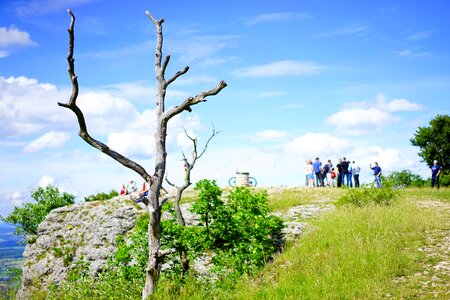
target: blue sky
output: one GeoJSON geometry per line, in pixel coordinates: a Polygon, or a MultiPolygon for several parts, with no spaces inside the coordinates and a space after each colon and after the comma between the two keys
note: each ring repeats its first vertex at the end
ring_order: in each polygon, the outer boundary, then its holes
{"type": "Polygon", "coordinates": [[[411,146],[409,140],[419,126],[425,126],[438,114],[449,114],[450,74],[450,1],[227,1],[185,1],[27,0],[15,1],[3,0],[0,6],[0,215],[10,212],[13,206],[28,201],[32,188],[50,183],[81,198],[94,193],[116,189],[130,178],[142,182],[138,176],[86,144],[77,135],[78,130],[75,116],[69,111],[57,106],[58,101],[67,102],[71,87],[67,72],[67,30],[70,20],[65,9],[71,8],[77,18],[75,26],[75,58],[80,87],[79,104],[85,113],[89,129],[93,136],[140,163],[152,174],[154,165],[153,141],[156,83],[154,71],[155,28],[145,14],[147,9],[158,19],[164,17],[164,53],[172,55],[167,77],[189,65],[191,70],[168,88],[167,106],[176,105],[188,97],[216,86],[221,79],[229,84],[221,93],[171,121],[168,139],[168,175],[175,183],[182,180],[181,151],[190,154],[190,145],[183,133],[183,127],[203,143],[211,133],[211,123],[221,132],[213,141],[193,172],[194,180],[205,178],[216,179],[221,186],[238,171],[248,171],[263,186],[298,186],[304,184],[303,161],[317,157],[335,162],[344,156],[361,164],[363,182],[371,181],[369,163],[377,160],[385,172],[406,169],[428,177],[428,170],[417,155],[418,149],[411,146]]]}

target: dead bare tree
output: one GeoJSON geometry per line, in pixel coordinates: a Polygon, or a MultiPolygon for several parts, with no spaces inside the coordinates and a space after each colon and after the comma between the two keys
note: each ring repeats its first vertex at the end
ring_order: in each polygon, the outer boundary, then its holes
{"type": "Polygon", "coordinates": [[[84,116],[76,102],[79,90],[78,79],[75,73],[75,60],[73,56],[74,46],[74,29],[75,15],[68,9],[71,20],[69,30],[69,49],[67,58],[69,66],[68,72],[72,85],[72,93],[67,103],[57,103],[61,106],[73,111],[78,120],[80,137],[93,147],[109,156],[126,167],[138,173],[150,185],[149,200],[146,204],[150,219],[148,230],[148,243],[149,249],[145,283],[141,297],[145,299],[156,291],[162,263],[168,252],[160,250],[161,229],[160,228],[162,199],[159,197],[166,169],[166,142],[168,123],[170,119],[184,111],[192,111],[192,106],[206,101],[207,97],[216,95],[228,85],[222,80],[215,88],[200,93],[193,97],[188,97],[179,105],[165,110],[165,97],[168,86],[189,70],[187,66],[168,79],[165,78],[166,69],[170,60],[169,54],[162,60],[163,35],[162,30],[163,18],[156,20],[147,10],[146,14],[155,26],[157,37],[154,68],[158,86],[156,101],[156,130],[155,135],[156,152],[154,174],[150,175],[142,166],[121,154],[111,149],[105,144],[93,138],[89,134],[84,116]]]}
{"type": "MultiPolygon", "coordinates": [[[[180,207],[180,203],[182,196],[183,192],[191,185],[191,172],[195,165],[198,159],[200,159],[206,151],[207,148],[210,142],[221,131],[216,131],[213,125],[212,132],[205,144],[202,150],[199,151],[198,146],[198,137],[191,137],[184,128],[184,132],[187,138],[193,143],[192,155],[190,162],[182,151],[182,155],[184,163],[183,167],[184,169],[184,179],[183,184],[178,186],[170,181],[167,175],[165,179],[168,184],[176,189],[176,193],[174,197],[174,207],[175,215],[177,222],[180,226],[185,226],[185,220],[180,207]]],[[[183,272],[186,273],[189,269],[189,262],[186,251],[181,250],[179,254],[181,263],[182,264],[183,272]]]]}

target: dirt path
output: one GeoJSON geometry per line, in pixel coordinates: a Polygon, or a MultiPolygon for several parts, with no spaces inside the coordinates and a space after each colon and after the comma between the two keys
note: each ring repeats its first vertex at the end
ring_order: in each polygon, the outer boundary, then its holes
{"type": "MultiPolygon", "coordinates": [[[[421,271],[409,276],[397,278],[397,283],[415,287],[417,292],[414,298],[423,299],[450,299],[450,229],[430,232],[428,232],[428,239],[426,245],[418,249],[425,255],[426,259],[423,263],[421,271]]],[[[450,204],[445,203],[433,200],[417,201],[418,206],[424,209],[439,210],[447,213],[447,228],[450,228],[450,204]]]]}

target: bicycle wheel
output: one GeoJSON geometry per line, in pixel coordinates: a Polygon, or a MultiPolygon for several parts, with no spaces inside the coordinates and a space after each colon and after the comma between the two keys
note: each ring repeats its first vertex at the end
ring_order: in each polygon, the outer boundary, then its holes
{"type": "Polygon", "coordinates": [[[249,177],[249,185],[255,187],[256,187],[257,183],[256,179],[252,177],[249,177]]]}
{"type": "Polygon", "coordinates": [[[235,187],[236,185],[236,177],[231,177],[228,182],[231,187],[235,187]]]}

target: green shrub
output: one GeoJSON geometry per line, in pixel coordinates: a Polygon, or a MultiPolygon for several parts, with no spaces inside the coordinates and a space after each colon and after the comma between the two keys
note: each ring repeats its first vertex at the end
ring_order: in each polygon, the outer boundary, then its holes
{"type": "Polygon", "coordinates": [[[339,205],[350,204],[361,207],[371,204],[382,205],[389,206],[397,194],[397,191],[392,188],[387,182],[383,181],[383,188],[376,188],[372,185],[371,185],[357,189],[347,189],[347,192],[339,198],[337,202],[339,205]]]}
{"type": "Polygon", "coordinates": [[[213,262],[217,271],[221,272],[241,274],[250,272],[263,266],[271,257],[277,248],[283,226],[282,220],[278,217],[271,215],[267,202],[267,192],[253,193],[247,188],[239,187],[232,190],[228,196],[226,202],[220,199],[221,192],[214,181],[203,180],[197,183],[195,189],[199,191],[199,197],[192,207],[192,211],[199,214],[204,226],[203,232],[207,236],[203,239],[204,251],[212,251],[216,254],[213,258],[213,262]]]}
{"type": "Polygon", "coordinates": [[[26,203],[21,206],[23,207],[14,207],[13,211],[9,216],[5,217],[0,216],[0,220],[4,221],[4,222],[16,225],[16,230],[15,234],[20,235],[33,235],[37,234],[38,225],[43,221],[50,211],[56,208],[69,205],[74,204],[75,196],[64,192],[62,194],[58,188],[49,185],[45,188],[39,187],[32,192],[31,196],[35,201],[35,203],[26,203]]]}
{"type": "Polygon", "coordinates": [[[114,190],[112,190],[108,193],[105,193],[103,192],[95,194],[89,196],[84,198],[86,202],[99,201],[109,200],[114,197],[117,196],[118,196],[118,192],[114,190]]]}
{"type": "Polygon", "coordinates": [[[450,174],[440,174],[439,179],[441,187],[442,186],[450,186],[450,174]]]}
{"type": "Polygon", "coordinates": [[[395,171],[390,173],[387,176],[383,177],[383,182],[390,185],[394,187],[423,187],[426,183],[427,181],[423,179],[420,175],[414,174],[409,170],[402,170],[400,171],[395,171]]]}

